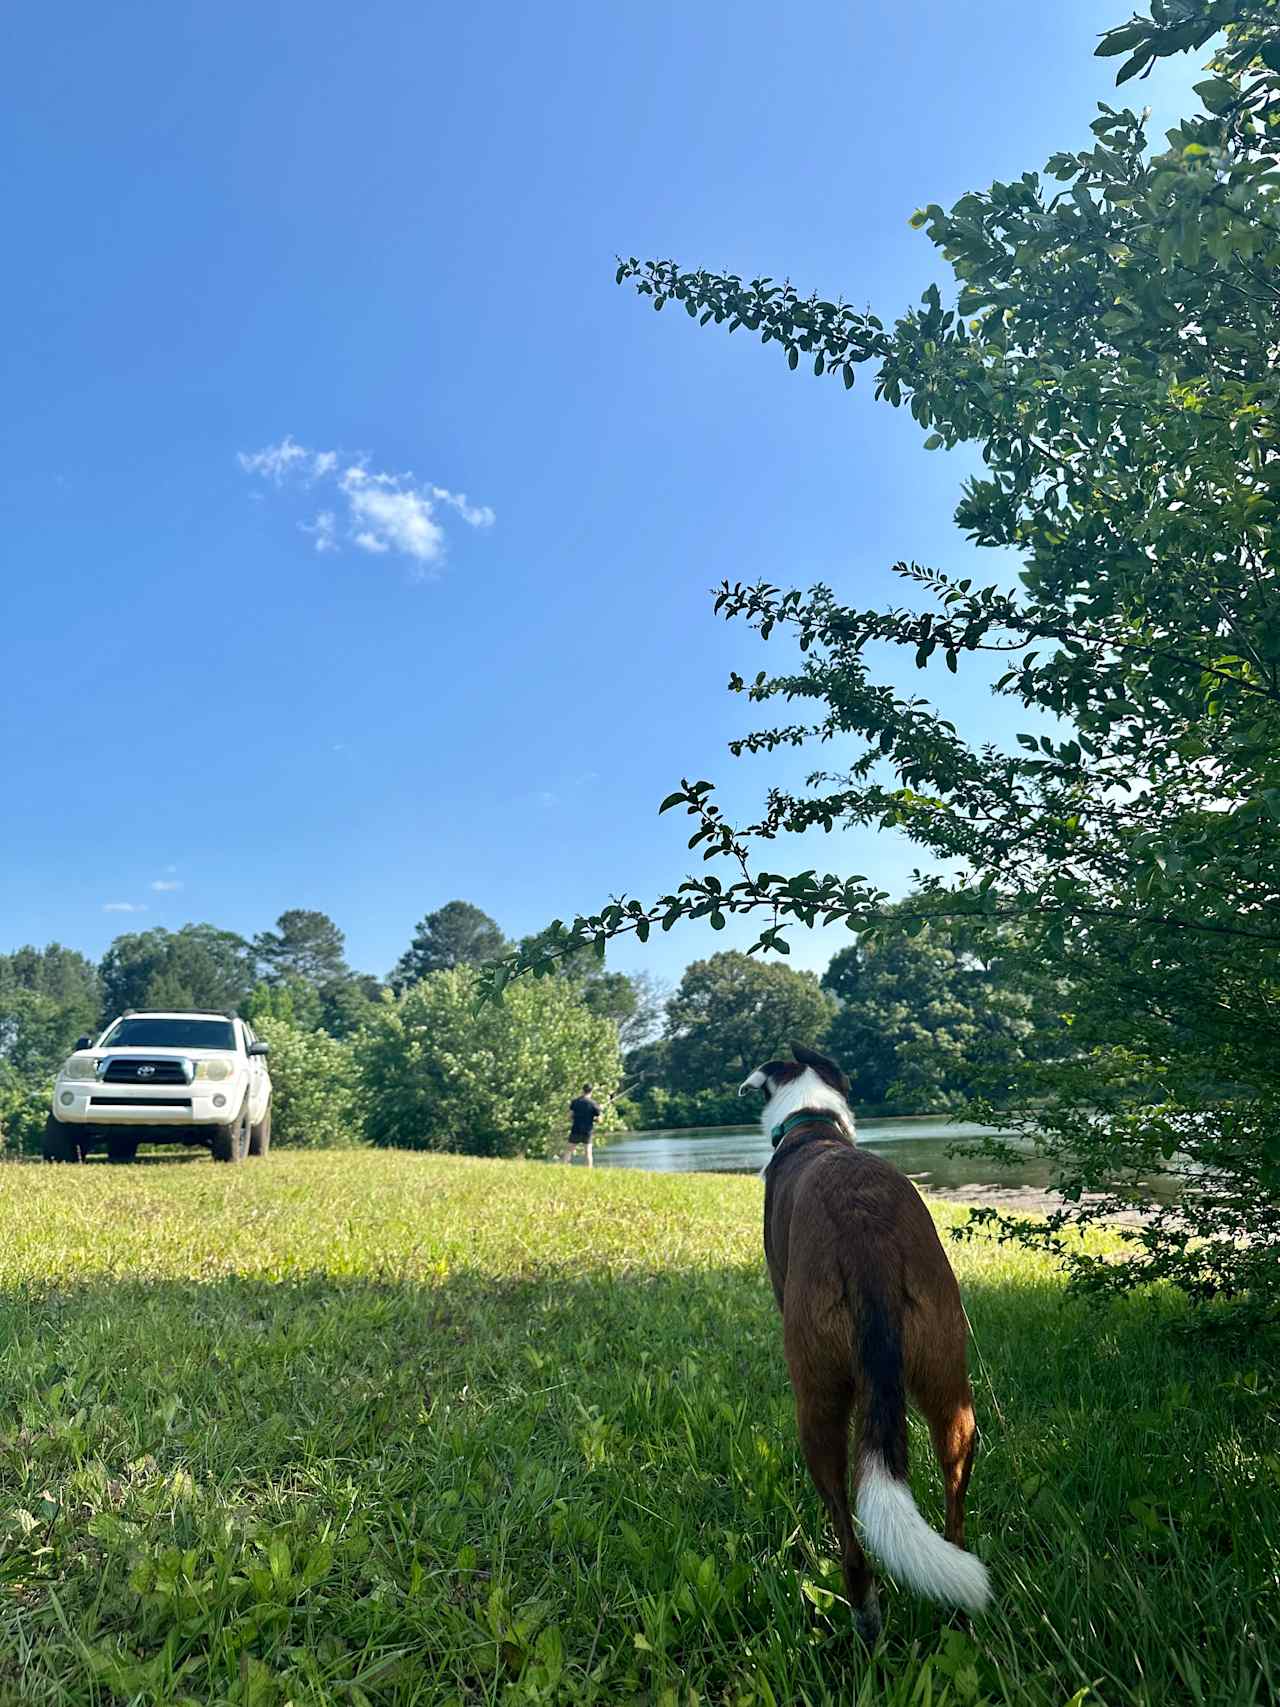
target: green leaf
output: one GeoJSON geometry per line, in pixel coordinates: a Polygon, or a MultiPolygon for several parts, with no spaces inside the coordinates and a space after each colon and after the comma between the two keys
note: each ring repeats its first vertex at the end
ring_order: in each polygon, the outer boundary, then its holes
{"type": "Polygon", "coordinates": [[[1112,57],[1127,52],[1145,39],[1151,26],[1144,19],[1106,32],[1095,50],[1095,57],[1112,57]]]}
{"type": "Polygon", "coordinates": [[[1194,85],[1195,91],[1201,98],[1208,110],[1216,114],[1220,114],[1227,110],[1239,97],[1240,92],[1233,81],[1222,78],[1214,78],[1194,85]]]}
{"type": "Polygon", "coordinates": [[[1155,57],[1148,48],[1142,47],[1126,62],[1117,75],[1116,82],[1118,86],[1128,81],[1154,64],[1155,57]]]}

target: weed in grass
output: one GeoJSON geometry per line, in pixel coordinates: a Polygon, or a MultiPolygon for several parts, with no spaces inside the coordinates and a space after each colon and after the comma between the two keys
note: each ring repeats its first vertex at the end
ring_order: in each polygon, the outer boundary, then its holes
{"type": "MultiPolygon", "coordinates": [[[[1179,1308],[1159,1300],[1088,1315],[1037,1258],[973,1245],[953,1253],[982,1356],[974,1375],[983,1439],[970,1498],[970,1536],[993,1572],[998,1608],[967,1633],[911,1597],[885,1590],[888,1630],[873,1656],[853,1638],[831,1545],[797,1452],[776,1321],[759,1251],[760,1185],[748,1179],[580,1171],[444,1158],[351,1153],[281,1157],[233,1171],[202,1164],[5,1170],[0,1215],[0,1702],[6,1707],[108,1703],[405,1706],[418,1703],[863,1703],[886,1707],[1131,1707],[1179,1702],[1250,1707],[1279,1699],[1277,1368],[1271,1349],[1178,1334],[1179,1308]]],[[[942,1505],[923,1432],[912,1428],[916,1495],[935,1524],[942,1505]]]]}

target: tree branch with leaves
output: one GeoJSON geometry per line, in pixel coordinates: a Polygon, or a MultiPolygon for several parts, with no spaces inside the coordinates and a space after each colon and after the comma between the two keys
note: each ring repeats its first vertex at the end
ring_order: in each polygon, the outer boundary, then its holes
{"type": "Polygon", "coordinates": [[[795,648],[779,673],[729,681],[750,704],[797,706],[800,714],[741,736],[734,753],[818,744],[837,757],[798,791],[772,790],[756,824],[729,825],[707,780],[685,781],[662,805],[687,811],[702,869],[652,903],[624,896],[551,930],[492,970],[492,987],[620,935],[745,914],[761,919],[754,950],[785,952],[790,928],[840,922],[865,939],[890,916],[890,897],[857,874],[777,871],[770,847],[787,833],[858,825],[897,830],[956,873],[922,885],[920,916],[964,917],[1018,935],[1026,953],[1071,969],[1073,1057],[1029,1076],[1021,1109],[999,1116],[1056,1161],[1068,1209],[1045,1233],[1101,1289],[1166,1275],[1198,1297],[1247,1289],[1257,1301],[1280,1296],[1280,1075],[1272,1020],[1280,984],[1280,589],[1275,539],[1280,473],[1280,14],[1273,0],[1155,0],[1150,11],[1105,34],[1097,52],[1122,59],[1122,84],[1169,55],[1213,46],[1197,109],[1153,149],[1143,113],[1103,105],[1086,147],[1053,155],[1046,168],[913,216],[956,274],[953,301],[934,288],[893,323],[781,282],[626,258],[616,276],[652,305],[778,345],[788,365],[852,385],[870,365],[877,399],[912,412],[929,451],[973,445],[983,464],[962,490],[955,521],[974,546],[1012,549],[1022,561],[1016,589],[898,563],[910,604],[863,610],[826,588],[721,585],[716,611],[795,648]],[[1008,657],[995,691],[1029,716],[1013,747],[975,746],[925,699],[876,679],[866,659],[888,645],[918,668],[958,672],[973,653],[1008,657]],[[1068,1241],[1081,1222],[1134,1203],[1150,1213],[1129,1265],[1095,1265],[1068,1241]],[[1157,1208],[1169,1180],[1184,1189],[1176,1208],[1157,1208]]]}

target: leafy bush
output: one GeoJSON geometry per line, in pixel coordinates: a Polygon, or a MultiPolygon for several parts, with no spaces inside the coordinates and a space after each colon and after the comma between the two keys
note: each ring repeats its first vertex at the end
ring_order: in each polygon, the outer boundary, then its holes
{"type": "Polygon", "coordinates": [[[356,1068],[355,1046],[318,1031],[304,1031],[282,1019],[263,1016],[256,1023],[257,1032],[270,1046],[269,1067],[273,1084],[272,1144],[313,1149],[347,1147],[363,1142],[363,1098],[356,1068]]]}
{"type": "Polygon", "coordinates": [[[366,1131],[373,1144],[481,1155],[544,1155],[561,1145],[568,1122],[567,1103],[585,1082],[597,1087],[598,1100],[604,1101],[621,1078],[616,1025],[590,1012],[569,980],[554,978],[520,983],[500,1003],[479,1004],[480,976],[470,965],[432,973],[377,1013],[361,1041],[360,1070],[366,1098],[366,1131]]]}
{"type": "Polygon", "coordinates": [[[50,1106],[50,1089],[47,1084],[30,1082],[9,1076],[0,1078],[0,1158],[40,1154],[42,1137],[50,1106]]]}

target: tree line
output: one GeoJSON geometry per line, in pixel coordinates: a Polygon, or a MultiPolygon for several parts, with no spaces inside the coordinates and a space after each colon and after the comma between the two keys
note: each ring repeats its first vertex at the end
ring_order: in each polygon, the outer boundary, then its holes
{"type": "Polygon", "coordinates": [[[960,1109],[979,1097],[999,1106],[1007,1101],[1028,1058],[1048,1058],[1065,1047],[1066,983],[1029,963],[1012,932],[999,941],[985,940],[962,920],[917,923],[911,899],[887,910],[883,931],[837,951],[822,976],[734,950],[691,963],[666,1005],[662,1035],[628,1053],[626,1065],[637,1122],[647,1127],[738,1123],[745,1117],[737,1088],[750,1071],[794,1040],[819,1045],[840,1062],[852,1080],[855,1105],[864,1114],[938,1113],[960,1109]]]}
{"type": "Polygon", "coordinates": [[[555,978],[517,985],[496,1005],[480,1001],[479,972],[513,951],[523,950],[480,907],[457,899],[426,915],[386,980],[351,969],[343,931],[323,912],[292,908],[252,940],[207,923],[123,934],[97,964],[58,943],[0,956],[0,1108],[9,1103],[9,1130],[35,1134],[46,1110],[48,1082],[74,1041],[128,1009],[235,1009],[271,1043],[277,1143],[399,1143],[488,1154],[537,1153],[563,1123],[563,1102],[584,1081],[601,1087],[611,1124],[638,1128],[736,1123],[747,1114],[736,1088],[753,1067],[794,1040],[824,1045],[847,1065],[860,1106],[878,1112],[933,1112],[958,1107],[981,1089],[998,1098],[1037,1027],[1047,1024],[1056,992],[976,948],[961,928],[905,926],[874,943],[850,945],[834,956],[824,976],[731,951],[692,963],[670,994],[647,975],[612,971],[590,949],[559,961],[555,978]]]}
{"type": "Polygon", "coordinates": [[[500,1010],[488,1010],[479,1000],[476,968],[516,947],[481,908],[455,900],[426,915],[386,980],[350,968],[342,930],[324,912],[292,908],[252,939],[204,922],[117,936],[98,963],[58,943],[0,955],[0,1141],[10,1149],[34,1149],[47,1110],[49,1082],[79,1035],[92,1034],[126,1009],[239,1011],[270,1044],[274,1099],[274,1142],[320,1146],[370,1142],[494,1154],[537,1153],[563,1124],[565,1103],[587,1076],[611,1091],[620,1083],[623,1040],[644,1036],[656,1006],[650,981],[608,972],[591,957],[500,1010]]]}

